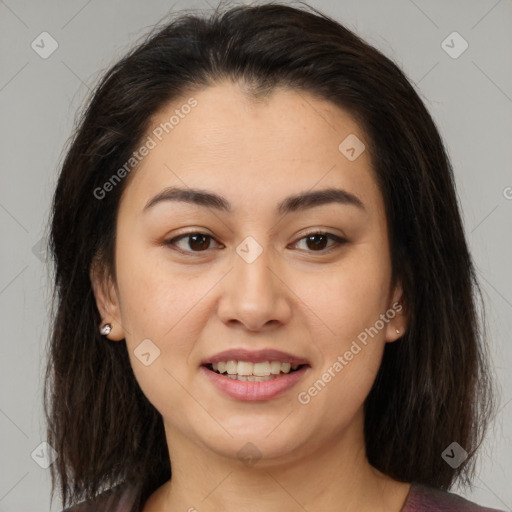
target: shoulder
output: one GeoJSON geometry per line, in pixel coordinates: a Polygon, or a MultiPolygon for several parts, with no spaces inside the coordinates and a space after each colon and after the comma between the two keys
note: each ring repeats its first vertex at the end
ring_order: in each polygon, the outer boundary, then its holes
{"type": "Polygon", "coordinates": [[[418,483],[412,483],[409,494],[403,507],[400,512],[495,512],[503,512],[496,509],[486,508],[468,500],[454,493],[441,489],[423,485],[418,483]]]}
{"type": "Polygon", "coordinates": [[[124,484],[120,484],[96,496],[94,500],[87,500],[64,510],[61,512],[140,512],[138,503],[139,493],[137,488],[124,484]]]}

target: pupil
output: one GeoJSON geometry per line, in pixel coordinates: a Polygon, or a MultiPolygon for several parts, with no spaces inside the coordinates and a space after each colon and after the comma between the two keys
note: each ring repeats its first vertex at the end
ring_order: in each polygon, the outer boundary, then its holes
{"type": "Polygon", "coordinates": [[[203,249],[207,248],[209,244],[207,242],[207,236],[200,234],[192,234],[194,235],[190,235],[189,241],[189,245],[191,249],[194,249],[194,244],[193,240],[196,239],[202,239],[203,243],[201,244],[202,243],[197,244],[196,248],[203,249]]]}
{"type": "Polygon", "coordinates": [[[324,249],[322,248],[324,248],[326,244],[325,243],[327,238],[325,235],[321,234],[313,234],[315,235],[310,235],[308,238],[308,242],[312,242],[314,239],[313,245],[308,247],[318,248],[324,249]],[[322,242],[318,242],[318,238],[322,238],[323,240],[323,244],[322,242]]]}

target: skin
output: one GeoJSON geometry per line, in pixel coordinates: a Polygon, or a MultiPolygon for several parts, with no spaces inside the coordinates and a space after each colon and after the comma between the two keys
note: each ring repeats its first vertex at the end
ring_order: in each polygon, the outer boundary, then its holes
{"type": "MultiPolygon", "coordinates": [[[[198,103],[133,170],[119,206],[116,248],[117,282],[91,270],[95,296],[103,321],[114,325],[108,338],[113,341],[125,339],[136,378],[145,395],[163,416],[173,475],[147,502],[143,512],[190,510],[217,511],[400,511],[411,484],[398,482],[372,468],[365,455],[363,405],[379,369],[385,344],[397,340],[406,327],[406,316],[397,313],[306,406],[296,396],[313,385],[361,333],[402,298],[399,284],[392,288],[390,254],[383,199],[376,182],[367,150],[351,162],[337,148],[350,133],[365,141],[365,134],[348,114],[331,103],[297,91],[276,88],[267,100],[250,101],[236,83],[222,82],[193,94],[198,103]],[[279,349],[307,359],[311,367],[298,384],[280,396],[266,401],[246,402],[230,398],[212,386],[199,369],[202,359],[233,347],[279,349]],[[332,203],[282,216],[275,212],[276,204],[290,195],[330,187],[342,188],[358,197],[365,207],[332,203]],[[164,201],[143,212],[146,202],[170,185],[205,189],[225,197],[234,206],[231,213],[183,202],[164,201]],[[151,339],[161,353],[149,366],[143,365],[133,352],[143,339],[151,339]],[[249,264],[235,250],[247,236],[253,236],[264,252],[249,264]],[[334,240],[321,238],[321,251],[303,237],[320,229],[348,239],[333,250],[334,240]],[[236,454],[249,442],[256,446],[262,458],[249,467],[236,454]],[[176,243],[188,256],[164,244],[165,240],[197,231],[213,236],[205,241],[185,238],[176,243]]],[[[152,120],[152,128],[167,120],[191,95],[166,106],[152,120]]]]}

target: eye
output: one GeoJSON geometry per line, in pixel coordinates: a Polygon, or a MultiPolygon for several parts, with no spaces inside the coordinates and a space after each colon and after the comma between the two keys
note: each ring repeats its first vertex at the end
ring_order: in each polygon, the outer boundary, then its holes
{"type": "MultiPolygon", "coordinates": [[[[214,238],[206,233],[198,232],[190,232],[171,239],[164,242],[165,245],[171,246],[180,252],[185,253],[196,253],[205,252],[211,248],[211,242],[214,238]],[[181,247],[178,245],[182,243],[181,247]]],[[[292,245],[296,245],[304,241],[307,247],[306,252],[313,252],[326,253],[340,245],[348,242],[344,239],[329,232],[317,231],[313,231],[300,239],[292,245]],[[331,245],[325,248],[329,240],[334,241],[331,245]]]]}
{"type": "Polygon", "coordinates": [[[192,233],[187,233],[166,241],[165,240],[165,245],[176,246],[178,251],[187,253],[194,252],[204,252],[208,249],[210,245],[210,241],[215,239],[212,236],[205,233],[197,232],[190,232],[192,233]],[[177,244],[183,241],[186,242],[182,245],[188,246],[188,248],[180,247],[177,244]]]}
{"type": "Polygon", "coordinates": [[[305,241],[306,247],[310,249],[313,248],[313,250],[305,249],[309,252],[328,252],[334,248],[346,242],[346,240],[331,233],[327,232],[320,231],[316,231],[310,233],[298,240],[295,244],[297,244],[302,241],[305,241]],[[332,240],[334,243],[326,249],[325,247],[328,241],[328,240],[332,240]]]}

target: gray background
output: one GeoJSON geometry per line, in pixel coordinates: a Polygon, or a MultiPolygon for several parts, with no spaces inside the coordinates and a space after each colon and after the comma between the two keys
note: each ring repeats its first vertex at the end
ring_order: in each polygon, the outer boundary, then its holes
{"type": "MultiPolygon", "coordinates": [[[[34,461],[49,456],[39,444],[46,440],[42,409],[42,382],[50,292],[46,255],[39,250],[46,234],[46,223],[58,167],[73,126],[75,114],[100,74],[171,10],[189,7],[210,8],[206,2],[129,1],[109,0],[38,1],[0,0],[0,144],[0,225],[1,229],[0,310],[2,315],[0,425],[0,511],[49,511],[50,473],[34,461]],[[59,43],[56,51],[44,60],[30,45],[45,30],[59,43]]],[[[476,502],[504,510],[512,509],[512,455],[511,436],[512,414],[512,274],[510,267],[512,248],[512,58],[512,4],[510,0],[397,0],[345,1],[313,0],[309,3],[339,20],[397,62],[413,82],[432,113],[447,146],[454,167],[467,235],[487,302],[492,354],[499,390],[499,412],[480,454],[478,475],[472,492],[455,486],[452,490],[476,502]],[[456,59],[449,56],[441,43],[455,30],[468,42],[469,48],[456,59]]],[[[58,495],[51,511],[60,511],[58,495]]],[[[460,41],[454,41],[454,50],[460,49],[460,41]]]]}

